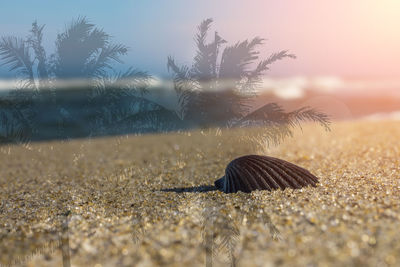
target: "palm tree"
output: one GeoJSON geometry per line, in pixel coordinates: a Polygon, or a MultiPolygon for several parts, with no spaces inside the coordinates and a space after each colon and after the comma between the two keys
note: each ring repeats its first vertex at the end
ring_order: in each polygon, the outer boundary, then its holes
{"type": "Polygon", "coordinates": [[[205,43],[213,19],[206,19],[199,26],[195,39],[197,50],[192,66],[178,66],[173,58],[169,56],[167,65],[168,69],[172,71],[174,76],[174,87],[179,99],[180,108],[179,113],[181,118],[195,125],[205,127],[213,125],[232,127],[233,126],[266,125],[270,132],[270,138],[280,141],[283,137],[292,134],[291,129],[299,125],[301,121],[309,120],[317,122],[327,128],[329,124],[328,117],[324,114],[307,107],[287,113],[278,105],[274,103],[268,104],[256,110],[251,112],[252,102],[257,95],[257,91],[263,76],[273,62],[287,58],[295,58],[295,55],[289,53],[285,50],[272,54],[268,58],[258,61],[255,67],[252,67],[259,58],[257,47],[263,44],[264,39],[256,37],[251,40],[247,40],[225,47],[222,51],[222,46],[227,43],[216,31],[212,43],[205,43]]]}
{"type": "MultiPolygon", "coordinates": [[[[89,22],[86,18],[82,17],[75,20],[60,34],[56,38],[56,51],[48,57],[42,43],[44,25],[39,26],[36,21],[32,24],[32,28],[27,39],[12,37],[2,37],[0,41],[0,57],[3,61],[3,65],[8,65],[10,71],[16,71],[17,76],[20,80],[20,89],[33,89],[34,94],[23,94],[26,101],[32,104],[27,108],[34,112],[33,99],[46,95],[50,92],[57,108],[57,115],[59,122],[59,134],[63,135],[65,123],[72,123],[76,119],[72,116],[68,106],[62,106],[56,102],[61,91],[57,90],[58,82],[71,79],[80,79],[84,81],[89,89],[90,93],[87,97],[87,107],[94,101],[98,101],[101,97],[110,100],[103,103],[102,109],[114,114],[111,118],[121,120],[120,115],[129,116],[132,110],[115,103],[128,95],[132,101],[140,102],[139,110],[145,108],[147,101],[142,96],[147,93],[146,88],[150,77],[147,73],[129,68],[126,72],[114,72],[114,63],[122,63],[121,56],[126,55],[129,48],[121,44],[111,43],[111,36],[89,22]],[[110,72],[114,74],[110,77],[110,72]]],[[[106,116],[99,110],[94,121],[104,123],[106,116]]],[[[93,132],[98,132],[98,128],[104,128],[108,125],[103,125],[91,123],[93,132]]],[[[32,128],[32,124],[24,126],[32,128]]],[[[21,117],[22,122],[27,120],[21,117]]]]}
{"type": "Polygon", "coordinates": [[[87,19],[83,17],[74,21],[67,27],[65,31],[57,36],[56,45],[56,51],[51,57],[51,71],[55,77],[64,79],[69,78],[88,78],[101,77],[107,73],[107,70],[113,69],[112,62],[122,63],[120,56],[127,54],[128,48],[121,44],[116,44],[110,43],[110,36],[102,30],[94,27],[94,24],[89,23],[87,19]]]}
{"type": "Polygon", "coordinates": [[[56,51],[48,58],[42,43],[44,25],[39,26],[36,21],[32,24],[32,28],[30,34],[26,40],[12,36],[8,37],[2,37],[0,41],[0,57],[4,61],[2,65],[9,65],[9,71],[17,71],[18,77],[25,80],[23,88],[31,88],[40,89],[40,82],[49,79],[87,78],[90,79],[101,77],[107,73],[107,70],[113,70],[112,62],[122,63],[120,56],[127,54],[128,48],[121,44],[114,44],[110,42],[110,36],[102,30],[97,28],[84,17],[74,21],[66,28],[64,32],[58,35],[56,41],[56,51]],[[36,78],[34,73],[37,73],[36,78]]]}
{"type": "Polygon", "coordinates": [[[0,56],[4,62],[2,65],[9,65],[9,71],[16,71],[20,78],[25,79],[25,80],[21,87],[25,88],[30,87],[34,85],[33,62],[32,62],[30,49],[25,40],[15,37],[2,37],[0,41],[0,56]]]}

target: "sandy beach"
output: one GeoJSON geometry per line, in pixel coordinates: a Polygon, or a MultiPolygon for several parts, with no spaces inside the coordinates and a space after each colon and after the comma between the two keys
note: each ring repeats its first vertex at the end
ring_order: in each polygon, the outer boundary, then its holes
{"type": "Polygon", "coordinates": [[[72,266],[204,266],[227,266],[231,263],[242,266],[400,266],[400,122],[392,121],[334,122],[330,133],[313,124],[306,125],[279,145],[267,147],[259,137],[257,147],[241,140],[243,136],[258,136],[258,129],[236,130],[220,133],[217,129],[184,133],[174,133],[155,135],[110,137],[104,138],[32,143],[27,146],[2,146],[0,153],[0,265],[25,266],[60,266],[69,262],[72,266]],[[247,154],[263,154],[284,159],[307,169],[319,178],[319,185],[298,190],[256,191],[249,194],[243,193],[229,194],[205,189],[224,174],[225,167],[233,158],[247,154]]]}

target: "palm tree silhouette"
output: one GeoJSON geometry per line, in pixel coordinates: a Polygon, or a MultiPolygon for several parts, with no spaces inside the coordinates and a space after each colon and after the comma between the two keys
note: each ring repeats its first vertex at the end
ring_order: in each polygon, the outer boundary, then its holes
{"type": "Polygon", "coordinates": [[[121,62],[119,57],[127,53],[127,47],[120,44],[110,44],[109,40],[110,36],[103,31],[96,28],[83,17],[73,21],[65,31],[57,36],[56,45],[56,52],[48,58],[42,43],[44,25],[39,26],[36,21],[32,24],[32,28],[27,39],[18,38],[13,36],[7,37],[2,37],[0,43],[0,56],[4,61],[3,65],[9,65],[9,71],[17,71],[18,77],[25,81],[20,88],[31,88],[40,89],[41,82],[51,78],[91,78],[104,74],[107,68],[111,69],[111,61],[121,62]],[[36,78],[34,73],[37,73],[36,78]]]}
{"type": "Polygon", "coordinates": [[[12,101],[18,105],[9,105],[6,113],[2,111],[3,122],[10,121],[5,119],[9,115],[21,122],[6,130],[15,132],[7,135],[26,140],[26,133],[34,133],[40,130],[36,119],[39,112],[34,107],[36,100],[43,96],[51,96],[57,109],[54,113],[58,120],[59,136],[65,136],[67,127],[77,129],[79,125],[77,121],[81,114],[77,114],[66,103],[62,90],[57,90],[59,80],[83,79],[89,92],[83,105],[89,110],[97,103],[99,107],[95,115],[91,115],[90,132],[83,132],[87,135],[118,133],[128,133],[136,130],[143,131],[164,131],[197,127],[221,126],[232,127],[242,127],[250,125],[267,125],[269,139],[277,142],[292,133],[292,128],[300,126],[300,122],[308,120],[318,122],[328,129],[329,121],[326,115],[307,107],[287,113],[278,105],[274,103],[268,104],[252,112],[252,102],[257,95],[257,90],[264,74],[272,63],[282,59],[296,57],[285,50],[275,53],[263,60],[259,60],[259,52],[256,48],[263,44],[264,40],[258,37],[221,48],[227,43],[216,31],[212,43],[206,43],[207,36],[212,20],[208,19],[203,21],[198,28],[198,32],[195,38],[197,49],[192,66],[177,66],[173,58],[169,56],[167,66],[174,74],[174,87],[178,97],[179,106],[177,114],[170,110],[145,98],[150,77],[147,73],[130,68],[123,72],[116,72],[113,64],[122,63],[121,58],[129,50],[125,45],[112,43],[109,35],[83,17],[72,21],[56,39],[56,51],[48,57],[42,44],[44,25],[39,26],[36,21],[32,25],[29,36],[25,39],[14,37],[2,37],[0,41],[0,58],[10,71],[15,71],[20,79],[20,89],[34,89],[27,91],[14,91],[12,101]],[[21,112],[11,111],[18,108],[21,112]],[[251,66],[258,60],[257,66],[251,66]]]}
{"type": "MultiPolygon", "coordinates": [[[[102,98],[102,108],[96,112],[96,117],[91,124],[92,132],[87,135],[99,133],[99,129],[115,126],[117,121],[122,121],[124,117],[132,115],[131,105],[121,106],[117,102],[129,96],[131,101],[139,103],[137,112],[142,110],[149,106],[157,106],[144,98],[150,77],[147,73],[129,67],[125,72],[115,72],[114,63],[122,63],[121,56],[126,55],[129,48],[121,44],[111,43],[111,36],[91,23],[83,16],[70,23],[62,33],[57,36],[55,44],[56,48],[54,53],[48,57],[42,43],[44,25],[39,26],[36,21],[32,25],[28,38],[24,39],[13,37],[2,37],[0,41],[0,57],[3,61],[3,65],[8,65],[10,71],[15,71],[20,81],[19,89],[33,89],[33,93],[22,93],[17,91],[13,92],[14,96],[20,100],[22,95],[31,106],[27,107],[34,114],[33,100],[50,94],[57,107],[57,115],[59,123],[59,136],[64,134],[65,124],[74,123],[75,118],[67,105],[55,102],[63,96],[58,96],[61,92],[58,87],[60,81],[75,79],[82,80],[90,93],[87,96],[86,103],[87,107],[102,98]],[[108,119],[114,120],[112,124],[108,119]]],[[[30,119],[30,124],[23,128],[33,128],[34,123],[30,119]]],[[[19,121],[27,121],[22,116],[19,121]]]]}
{"type": "Polygon", "coordinates": [[[2,37],[0,43],[0,57],[4,61],[2,65],[9,65],[9,71],[17,71],[18,77],[25,80],[23,84],[22,88],[31,88],[40,89],[40,82],[50,79],[87,78],[91,79],[101,77],[107,74],[107,70],[113,70],[112,62],[122,63],[120,56],[127,54],[128,48],[121,44],[114,44],[110,42],[110,36],[102,30],[97,28],[84,17],[76,19],[66,28],[64,32],[58,35],[56,41],[56,51],[48,58],[42,43],[44,25],[39,26],[36,21],[32,24],[32,28],[30,34],[26,40],[12,36],[8,37],[2,37]],[[36,78],[34,73],[37,73],[36,78]]]}
{"type": "Polygon", "coordinates": [[[102,30],[94,27],[94,24],[89,23],[87,19],[83,17],[74,21],[67,27],[65,31],[57,36],[56,45],[56,52],[51,57],[51,69],[56,78],[86,78],[101,77],[107,73],[107,69],[112,69],[112,61],[122,63],[120,56],[127,54],[128,48],[121,44],[116,44],[110,43],[110,36],[102,30]]]}
{"type": "Polygon", "coordinates": [[[0,58],[5,62],[1,65],[9,65],[9,71],[16,71],[19,76],[23,82],[20,87],[23,88],[29,88],[34,86],[33,62],[31,54],[30,48],[26,41],[20,38],[14,37],[2,37],[0,41],[0,58]]]}
{"type": "Polygon", "coordinates": [[[198,32],[195,37],[197,51],[191,67],[184,65],[179,67],[172,57],[168,57],[167,67],[174,74],[174,87],[179,99],[180,108],[179,113],[181,118],[195,125],[203,127],[214,125],[231,127],[235,126],[240,127],[251,125],[267,125],[270,132],[270,138],[277,141],[288,135],[292,134],[291,129],[300,125],[301,121],[309,120],[319,123],[328,129],[329,121],[326,115],[308,107],[303,108],[287,113],[278,105],[273,102],[251,112],[252,102],[257,95],[257,91],[263,76],[271,64],[285,58],[295,58],[295,55],[289,53],[285,50],[271,54],[268,58],[258,61],[255,68],[251,67],[259,58],[257,47],[263,44],[264,39],[256,37],[251,40],[246,40],[224,48],[220,54],[221,47],[227,43],[216,31],[213,42],[205,43],[213,19],[205,19],[198,27],[198,32]]]}

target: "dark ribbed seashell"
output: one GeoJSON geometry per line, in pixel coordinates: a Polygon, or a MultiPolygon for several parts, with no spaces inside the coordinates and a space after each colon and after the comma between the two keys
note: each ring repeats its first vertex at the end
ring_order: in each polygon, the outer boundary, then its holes
{"type": "Polygon", "coordinates": [[[234,193],[238,191],[249,192],[256,190],[269,190],[269,191],[281,188],[283,190],[286,188],[298,189],[310,185],[315,186],[318,182],[318,178],[312,174],[307,170],[289,162],[276,158],[266,156],[252,155],[247,155],[235,159],[229,163],[225,171],[225,176],[215,181],[215,186],[220,190],[226,193],[234,193]]]}

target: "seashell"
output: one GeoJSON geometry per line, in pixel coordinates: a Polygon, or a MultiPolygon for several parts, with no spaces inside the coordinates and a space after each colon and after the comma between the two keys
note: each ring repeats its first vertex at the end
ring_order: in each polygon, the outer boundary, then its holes
{"type": "Polygon", "coordinates": [[[225,176],[215,181],[216,188],[226,193],[234,193],[238,191],[249,192],[256,190],[272,190],[289,188],[298,189],[310,185],[315,187],[318,182],[318,178],[305,169],[294,164],[277,158],[257,155],[247,155],[235,159],[228,164],[225,171],[225,176]]]}

